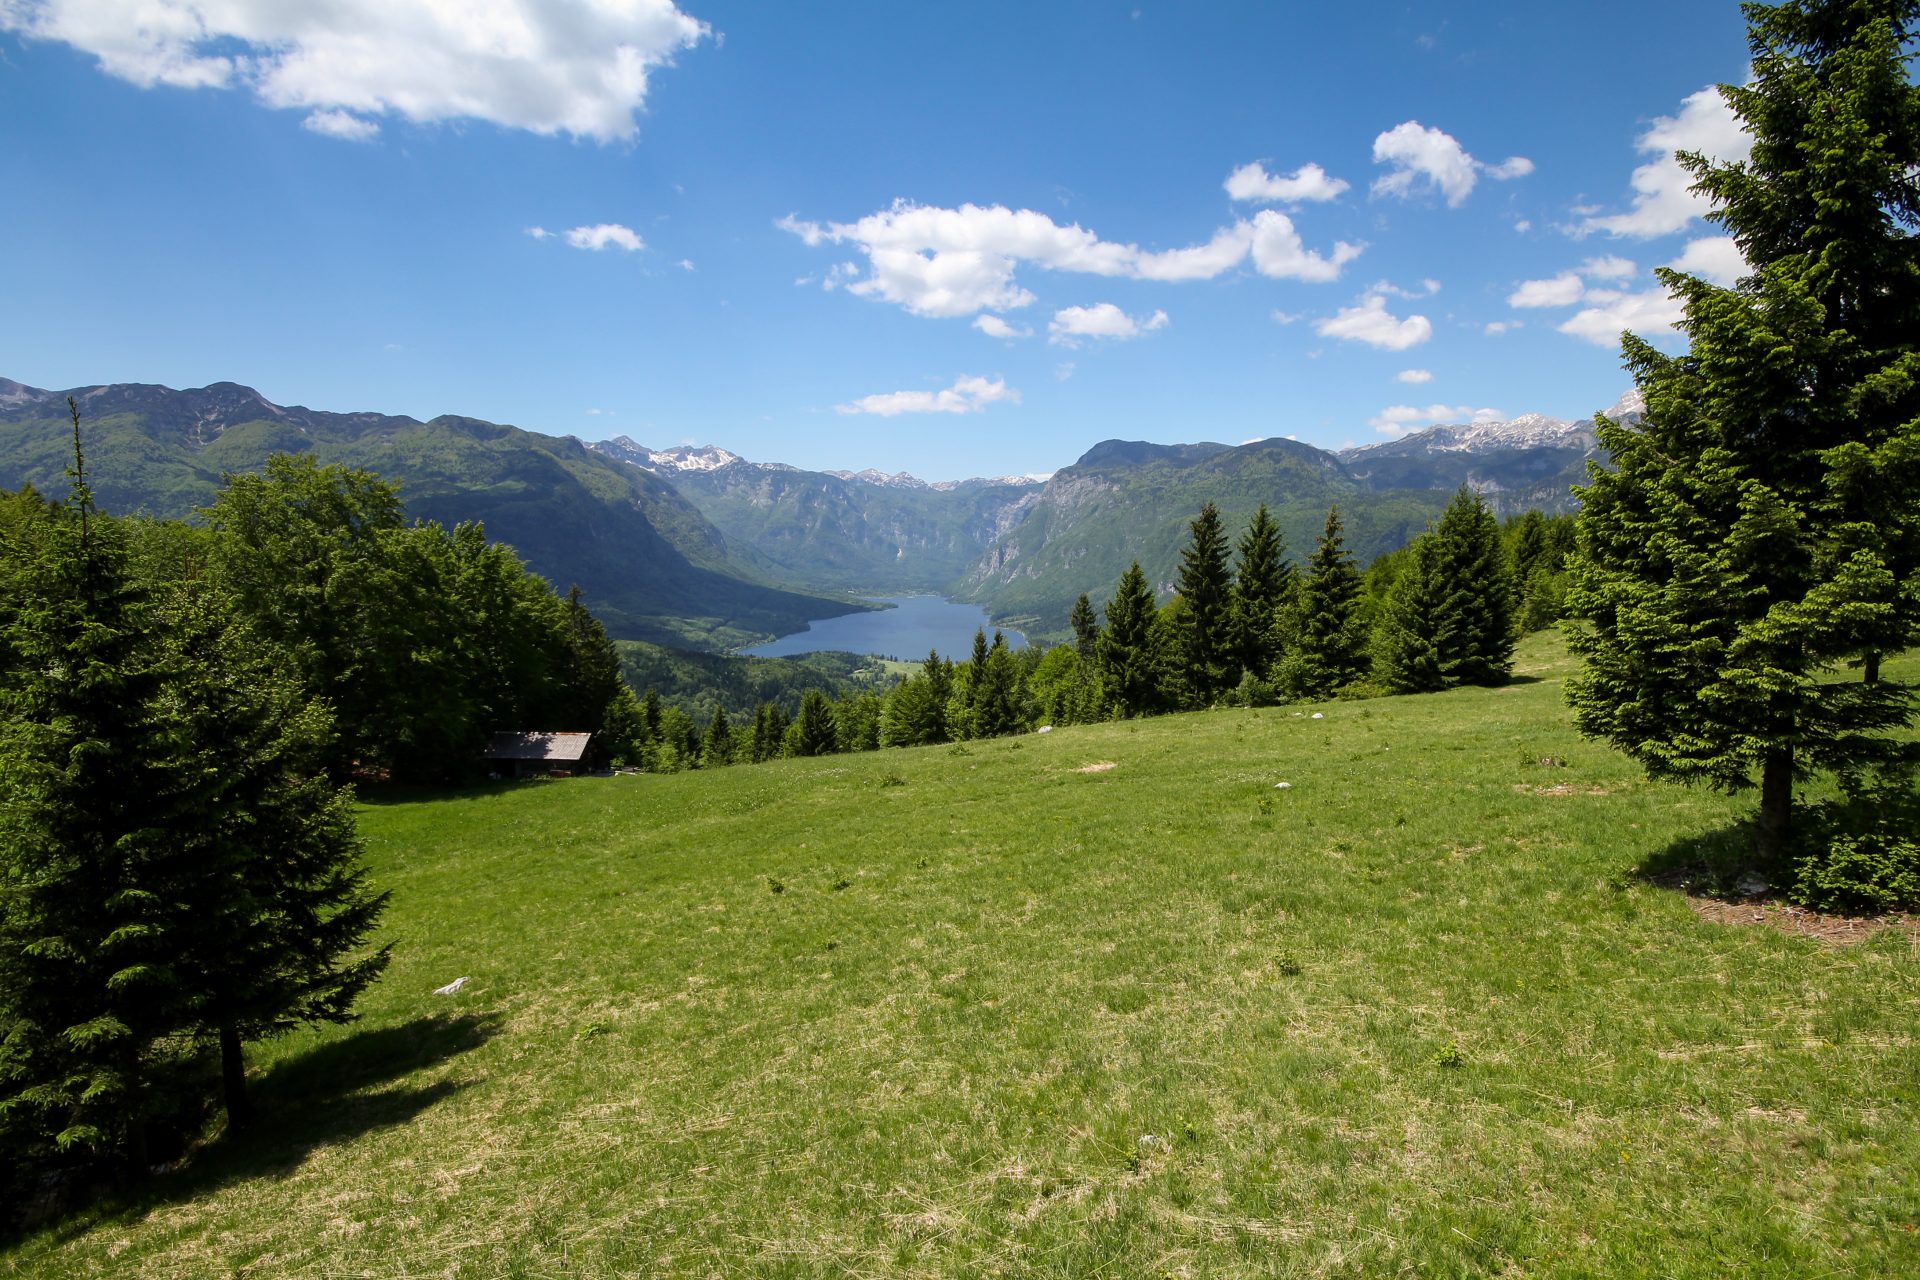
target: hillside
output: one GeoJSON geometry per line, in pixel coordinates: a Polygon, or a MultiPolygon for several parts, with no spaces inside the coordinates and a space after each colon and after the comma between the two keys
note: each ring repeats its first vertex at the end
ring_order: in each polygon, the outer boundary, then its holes
{"type": "Polygon", "coordinates": [[[1540,637],[1523,648],[1518,684],[1370,703],[1198,713],[1000,741],[659,776],[533,784],[366,805],[360,814],[397,951],[355,1026],[291,1033],[261,1050],[258,1131],[210,1146],[117,1207],[40,1232],[0,1252],[0,1272],[15,1277],[837,1275],[1760,1277],[1912,1274],[1920,1264],[1920,1082],[1912,1055],[1916,952],[1910,931],[1859,929],[1844,947],[1755,922],[1809,923],[1769,905],[1690,898],[1669,885],[1717,850],[1744,803],[1642,781],[1623,758],[1571,733],[1560,699],[1565,656],[1540,637]]]}
{"type": "Polygon", "coordinates": [[[643,468],[667,481],[725,534],[729,544],[766,575],[806,588],[880,594],[944,591],[997,537],[1018,524],[1039,492],[1037,483],[1019,479],[978,479],[933,485],[902,474],[812,472],[780,464],[755,463],[717,448],[653,450],[622,437],[588,446],[643,468]]]}
{"type": "Polygon", "coordinates": [[[0,380],[0,488],[32,483],[50,493],[62,493],[72,448],[65,398],[74,394],[83,414],[90,481],[99,505],[110,511],[179,518],[210,501],[223,473],[258,470],[275,451],[310,451],[321,460],[370,469],[398,485],[410,516],[448,523],[480,519],[493,539],[510,543],[536,571],[563,588],[577,582],[612,634],[703,648],[723,647],[800,629],[808,620],[844,613],[857,606],[772,586],[732,561],[725,538],[670,486],[646,472],[587,449],[578,442],[466,417],[444,416],[428,421],[371,413],[340,414],[274,404],[252,389],[228,382],[182,391],[136,383],[51,392],[0,380]]]}

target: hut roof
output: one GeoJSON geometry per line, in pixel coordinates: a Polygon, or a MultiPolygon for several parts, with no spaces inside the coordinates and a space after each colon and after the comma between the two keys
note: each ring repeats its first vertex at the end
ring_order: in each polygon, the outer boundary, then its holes
{"type": "Polygon", "coordinates": [[[576,762],[583,757],[592,734],[585,732],[497,732],[492,735],[486,754],[486,759],[576,762]]]}

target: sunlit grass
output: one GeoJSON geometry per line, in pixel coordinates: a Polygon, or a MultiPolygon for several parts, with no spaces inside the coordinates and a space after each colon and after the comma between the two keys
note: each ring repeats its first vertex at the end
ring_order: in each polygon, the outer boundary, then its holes
{"type": "Polygon", "coordinates": [[[379,882],[393,890],[394,963],[355,1027],[289,1036],[258,1055],[264,1123],[244,1141],[215,1143],[139,1202],[33,1237],[0,1256],[0,1273],[43,1276],[1162,1275],[1892,1276],[1920,1270],[1916,943],[1900,928],[1847,948],[1706,920],[1634,870],[1744,816],[1745,802],[1644,782],[1624,758],[1572,734],[1559,695],[1567,660],[1552,640],[1531,641],[1516,686],[1365,703],[1214,712],[990,742],[674,775],[541,784],[367,807],[362,816],[379,882]]]}

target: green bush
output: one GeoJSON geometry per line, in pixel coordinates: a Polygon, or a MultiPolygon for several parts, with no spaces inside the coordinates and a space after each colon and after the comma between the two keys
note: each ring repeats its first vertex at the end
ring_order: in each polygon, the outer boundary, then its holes
{"type": "Polygon", "coordinates": [[[1888,911],[1920,905],[1920,807],[1909,782],[1885,782],[1849,786],[1849,799],[1812,806],[1803,818],[1791,898],[1803,905],[1822,911],[1888,911]]]}

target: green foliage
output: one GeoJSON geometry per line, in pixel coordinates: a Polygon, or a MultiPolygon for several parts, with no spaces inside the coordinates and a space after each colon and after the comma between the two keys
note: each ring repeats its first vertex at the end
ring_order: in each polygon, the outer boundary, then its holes
{"type": "Polygon", "coordinates": [[[1157,616],[1153,592],[1136,560],[1121,578],[1105,609],[1105,621],[1096,650],[1101,684],[1111,705],[1121,716],[1132,717],[1159,711],[1163,701],[1161,657],[1156,629],[1157,616]]]}
{"type": "Polygon", "coordinates": [[[1293,566],[1285,558],[1285,543],[1269,510],[1263,502],[1240,539],[1233,583],[1231,621],[1236,659],[1243,672],[1264,676],[1284,651],[1290,638],[1283,614],[1293,600],[1295,581],[1293,566]]]}
{"type": "Polygon", "coordinates": [[[1236,640],[1233,611],[1233,581],[1228,568],[1229,550],[1218,509],[1209,501],[1190,525],[1190,541],[1182,551],[1176,589],[1184,605],[1175,639],[1177,681],[1189,706],[1210,706],[1237,679],[1236,640]]]}
{"type": "Polygon", "coordinates": [[[786,754],[796,757],[813,757],[832,753],[840,749],[836,724],[828,698],[817,690],[811,690],[803,698],[798,714],[785,734],[786,754]]]}
{"type": "Polygon", "coordinates": [[[1323,697],[1366,674],[1368,637],[1360,610],[1361,577],[1344,547],[1343,527],[1337,507],[1328,509],[1324,529],[1310,558],[1300,594],[1300,622],[1298,660],[1289,666],[1283,686],[1290,697],[1323,697]]]}
{"type": "Polygon", "coordinates": [[[1647,402],[1639,430],[1602,422],[1600,434],[1614,461],[1585,487],[1568,607],[1593,625],[1572,633],[1586,668],[1568,690],[1581,731],[1614,743],[1653,774],[1738,790],[1760,775],[1759,849],[1765,861],[1781,856],[1789,828],[1794,780],[1823,769],[1853,769],[1905,754],[1894,732],[1910,721],[1915,695],[1907,683],[1872,679],[1879,654],[1906,647],[1920,619],[1920,596],[1912,588],[1920,551],[1920,354],[1920,254],[1914,253],[1914,170],[1920,163],[1920,91],[1910,82],[1904,50],[1920,5],[1799,1],[1749,7],[1752,81],[1721,92],[1755,140],[1748,161],[1729,165],[1681,156],[1754,271],[1730,289],[1668,271],[1661,277],[1684,301],[1689,353],[1671,357],[1628,335],[1625,358],[1647,402]],[[1862,661],[1870,679],[1853,683],[1825,678],[1848,660],[1862,661]]]}
{"type": "Polygon", "coordinates": [[[1463,486],[1435,529],[1414,542],[1391,587],[1375,631],[1375,671],[1384,685],[1396,693],[1423,692],[1469,684],[1498,684],[1510,671],[1514,634],[1510,571],[1496,522],[1481,500],[1463,486]]]}
{"type": "Polygon", "coordinates": [[[1875,913],[1920,907],[1920,799],[1903,770],[1872,779],[1849,779],[1844,796],[1808,807],[1792,842],[1796,851],[1790,895],[1797,902],[1821,911],[1875,913]]]}

